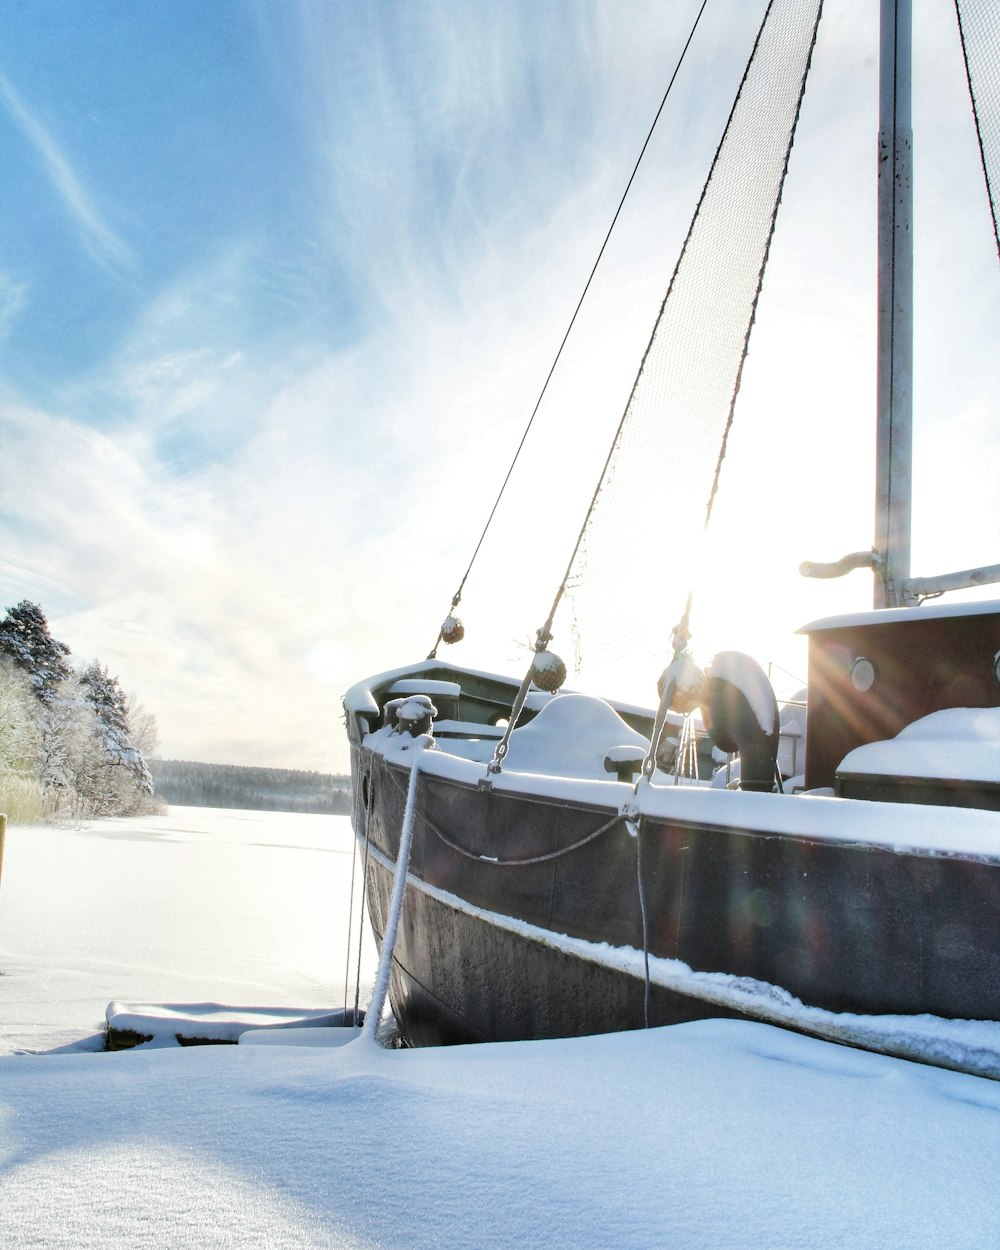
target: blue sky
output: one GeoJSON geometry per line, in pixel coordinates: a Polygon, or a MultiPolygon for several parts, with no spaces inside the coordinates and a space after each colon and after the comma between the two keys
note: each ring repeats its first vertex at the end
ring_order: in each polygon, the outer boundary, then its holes
{"type": "MultiPolygon", "coordinates": [[[[5,605],[34,598],[81,662],[99,655],[158,719],[165,756],[341,768],[339,694],[364,673],[420,658],[432,642],[697,6],[622,0],[487,4],[236,0],[99,3],[6,4],[0,13],[0,429],[6,469],[0,489],[0,587],[5,605]]],[[[746,408],[777,419],[766,439],[780,507],[767,518],[776,559],[830,558],[869,541],[868,468],[854,469],[870,405],[871,196],[846,164],[868,162],[874,143],[870,4],[830,5],[817,59],[817,101],[803,116],[827,148],[796,150],[785,207],[791,220],[746,380],[746,408]],[[815,439],[839,488],[817,509],[805,480],[815,439]],[[807,243],[811,198],[823,180],[832,222],[807,243]],[[783,406],[768,397],[775,377],[803,379],[783,406]]],[[[578,432],[602,432],[634,363],[719,129],[757,6],[716,4],[672,106],[675,138],[659,138],[604,281],[604,309],[586,329],[578,358],[601,356],[600,375],[555,399],[575,424],[534,454],[546,500],[538,576],[482,578],[468,587],[469,663],[515,670],[551,596],[548,567],[564,558],[561,522],[578,514],[569,482],[586,451],[578,432]]],[[[935,345],[958,296],[937,298],[937,318],[923,326],[930,457],[965,485],[915,540],[922,572],[1000,559],[1000,537],[972,500],[996,491],[996,294],[982,297],[970,321],[991,375],[976,383],[935,345]],[[952,560],[940,513],[957,511],[956,532],[979,537],[952,560]],[[935,398],[948,393],[947,424],[935,398]]],[[[963,276],[990,263],[990,236],[970,238],[956,211],[975,192],[966,145],[951,141],[963,104],[960,91],[926,118],[927,139],[961,164],[920,195],[920,208],[944,208],[956,249],[932,251],[922,273],[963,276]]],[[[837,607],[867,603],[868,584],[794,591],[764,623],[783,630],[837,607]]],[[[524,512],[509,515],[487,566],[524,536],[524,512]]],[[[933,80],[948,37],[936,29],[923,71],[933,80]]]]}

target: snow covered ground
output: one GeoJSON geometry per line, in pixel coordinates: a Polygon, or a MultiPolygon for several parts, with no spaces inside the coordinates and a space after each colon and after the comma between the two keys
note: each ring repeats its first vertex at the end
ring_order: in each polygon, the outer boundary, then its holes
{"type": "MultiPolygon", "coordinates": [[[[1000,1242],[1000,1083],[837,1047],[760,1025],[718,1021],[586,1040],[390,1052],[361,1040],[339,1048],[289,1046],[155,1047],[96,1054],[108,1000],[323,1010],[342,1006],[352,845],[346,819],[176,808],[166,818],[96,822],[79,830],[11,829],[0,889],[0,1242],[8,1248],[204,1247],[452,1247],[639,1248],[996,1247],[1000,1242]]],[[[374,979],[371,947],[364,956],[363,997],[374,979]]]]}

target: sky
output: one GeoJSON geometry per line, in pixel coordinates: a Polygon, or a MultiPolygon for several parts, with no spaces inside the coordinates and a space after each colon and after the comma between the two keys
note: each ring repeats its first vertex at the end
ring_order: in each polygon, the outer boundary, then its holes
{"type": "MultiPolygon", "coordinates": [[[[240,1250],[511,1247],[754,1250],[761,1248],[994,1250],[1000,1218],[996,1160],[1000,1144],[1000,1086],[995,1080],[851,1049],[746,1020],[710,1020],[597,1037],[407,1050],[385,1049],[367,1038],[331,1045],[342,1029],[290,1029],[253,1044],[181,1048],[167,1035],[133,1051],[104,1053],[101,1026],[109,998],[120,999],[154,1035],[171,1003],[184,1028],[242,1020],[275,1024],[342,1003],[353,839],[348,818],[177,808],[162,816],[8,830],[0,918],[0,1217],[8,1250],[101,1250],[118,1246],[240,1250]]],[[[374,944],[363,958],[362,1003],[372,988],[374,944]]],[[[978,1021],[994,1055],[997,1025],[978,1021]]]]}
{"type": "MultiPolygon", "coordinates": [[[[43,7],[11,2],[0,13],[0,447],[0,607],[35,600],[81,664],[98,656],[157,720],[163,757],[344,771],[340,697],[357,679],[425,656],[457,587],[698,7],[630,0],[418,4],[176,0],[169,5],[54,0],[43,7]]],[[[837,584],[796,581],[798,561],[831,559],[871,544],[874,294],[875,5],[849,0],[827,5],[719,500],[718,537],[703,563],[718,575],[701,597],[704,648],[740,647],[804,676],[802,643],[781,642],[808,619],[870,603],[870,579],[860,572],[837,584]]],[[[520,492],[500,513],[461,604],[468,637],[449,659],[520,674],[527,641],[543,621],[579,519],[579,489],[614,425],[730,102],[760,7],[717,0],[709,8],[595,289],[596,298],[527,452],[520,492]]],[[[917,0],[917,86],[942,90],[915,108],[917,175],[918,286],[914,573],[928,574],[1000,560],[997,339],[1000,283],[948,6],[917,0]]]]}

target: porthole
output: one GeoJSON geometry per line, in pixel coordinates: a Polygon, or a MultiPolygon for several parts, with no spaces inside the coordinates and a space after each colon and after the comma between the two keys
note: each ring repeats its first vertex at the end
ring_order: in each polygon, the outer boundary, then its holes
{"type": "Polygon", "coordinates": [[[852,665],[850,671],[850,678],[854,689],[861,693],[871,690],[876,681],[877,674],[874,662],[863,656],[857,658],[852,665]]]}

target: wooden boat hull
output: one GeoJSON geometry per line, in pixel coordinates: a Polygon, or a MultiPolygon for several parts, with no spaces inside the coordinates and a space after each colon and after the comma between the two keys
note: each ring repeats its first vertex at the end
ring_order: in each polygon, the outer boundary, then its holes
{"type": "MultiPolygon", "coordinates": [[[[824,800],[775,796],[740,796],[804,815],[801,831],[753,828],[692,819],[682,813],[692,796],[677,790],[680,815],[646,814],[634,837],[619,808],[481,787],[430,773],[420,776],[409,880],[395,955],[391,999],[401,1030],[412,1044],[570,1036],[730,1014],[768,1018],[768,986],[822,1012],[1000,1020],[1000,955],[995,922],[1000,913],[1000,856],[932,851],[810,835],[810,805],[824,800]],[[727,992],[745,978],[764,988],[746,1001],[727,992]],[[654,957],[648,995],[640,953],[645,949],[654,957]],[[639,882],[647,910],[644,931],[639,882]]],[[[386,917],[409,777],[406,767],[362,746],[354,748],[358,834],[369,843],[368,902],[373,925],[380,940],[386,917]]],[[[948,822],[955,810],[922,808],[920,820],[948,822]]],[[[888,808],[887,819],[900,818],[900,806],[863,804],[866,809],[888,808]]]]}

